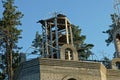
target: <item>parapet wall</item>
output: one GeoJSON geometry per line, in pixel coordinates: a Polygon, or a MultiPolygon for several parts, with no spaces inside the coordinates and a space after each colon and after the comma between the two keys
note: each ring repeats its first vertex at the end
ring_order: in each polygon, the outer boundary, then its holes
{"type": "Polygon", "coordinates": [[[85,61],[87,62],[82,61],[78,61],[66,60],[55,59],[51,59],[47,58],[49,59],[43,58],[38,60],[40,60],[40,65],[44,65],[45,67],[45,65],[50,66],[56,66],[67,67],[80,68],[94,69],[100,69],[101,68],[101,64],[98,62],[89,62],[85,61]]]}
{"type": "Polygon", "coordinates": [[[104,66],[100,63],[94,62],[87,62],[75,61],[63,60],[47,59],[40,59],[40,66],[41,76],[41,80],[67,80],[71,78],[73,78],[77,80],[107,80],[106,77],[106,70],[104,66]]]}
{"type": "Polygon", "coordinates": [[[108,69],[107,72],[107,80],[120,80],[120,70],[118,70],[108,69]]]}
{"type": "Polygon", "coordinates": [[[32,79],[37,80],[67,80],[71,78],[73,78],[77,80],[119,80],[120,78],[120,70],[106,69],[101,63],[97,62],[92,62],[76,61],[63,60],[55,59],[54,59],[39,58],[35,59],[28,61],[22,63],[19,67],[14,76],[14,80],[34,80],[32,79]]]}

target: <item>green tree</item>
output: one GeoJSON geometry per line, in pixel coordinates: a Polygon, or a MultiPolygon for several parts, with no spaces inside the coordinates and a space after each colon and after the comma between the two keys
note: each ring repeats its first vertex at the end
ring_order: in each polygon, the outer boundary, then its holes
{"type": "Polygon", "coordinates": [[[104,66],[108,69],[112,68],[111,67],[111,60],[107,57],[105,55],[102,62],[104,66]]]}
{"type": "MultiPolygon", "coordinates": [[[[113,41],[113,31],[115,27],[119,27],[120,25],[119,18],[120,20],[119,16],[114,13],[115,14],[111,14],[112,24],[110,25],[108,30],[102,32],[108,35],[108,37],[105,41],[107,44],[108,47],[113,41]]],[[[108,57],[104,57],[103,61],[104,59],[103,64],[104,64],[106,68],[111,68],[110,64],[111,66],[111,61],[108,57]]]]}
{"type": "Polygon", "coordinates": [[[78,52],[79,59],[83,60],[87,60],[88,58],[92,53],[90,50],[95,46],[93,44],[89,44],[85,43],[86,37],[85,35],[81,35],[81,31],[83,31],[78,27],[80,26],[77,26],[73,25],[73,35],[74,45],[76,48],[78,52]]]}
{"type": "Polygon", "coordinates": [[[42,40],[41,36],[38,31],[37,31],[35,35],[35,38],[32,42],[32,47],[34,48],[34,52],[33,50],[32,54],[36,54],[37,53],[41,54],[41,47],[42,43],[41,45],[42,40]]]}
{"type": "Polygon", "coordinates": [[[119,17],[115,14],[111,14],[112,24],[110,25],[108,30],[102,32],[108,34],[108,38],[104,41],[108,44],[106,45],[109,46],[111,42],[112,44],[113,40],[113,35],[112,37],[113,28],[117,26],[120,26],[120,22],[118,21],[119,17]],[[116,24],[117,24],[117,25],[116,26],[116,24]]]}
{"type": "MultiPolygon", "coordinates": [[[[6,63],[5,56],[4,54],[1,55],[0,66],[0,71],[1,69],[0,74],[0,80],[4,80],[7,76],[6,68],[7,70],[6,66],[7,67],[6,63]]],[[[13,51],[12,54],[12,64],[13,72],[15,72],[20,63],[20,52],[16,51],[18,52],[13,51]]]]}
{"type": "Polygon", "coordinates": [[[19,37],[20,39],[21,37],[20,35],[22,30],[18,29],[19,28],[15,27],[21,25],[21,21],[20,20],[23,16],[23,15],[20,11],[16,10],[17,8],[18,7],[14,5],[14,0],[3,0],[2,2],[4,10],[3,12],[3,16],[0,20],[0,48],[2,53],[5,57],[5,64],[2,65],[5,65],[7,69],[5,70],[8,70],[4,72],[7,74],[8,78],[8,80],[12,80],[13,74],[13,64],[15,61],[14,62],[16,50],[20,49],[19,48],[17,45],[19,37]]]}

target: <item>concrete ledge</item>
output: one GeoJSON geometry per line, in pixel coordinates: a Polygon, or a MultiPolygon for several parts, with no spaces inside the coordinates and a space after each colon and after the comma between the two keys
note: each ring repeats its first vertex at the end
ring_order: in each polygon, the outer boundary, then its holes
{"type": "Polygon", "coordinates": [[[118,70],[108,69],[107,72],[107,80],[120,80],[120,70],[118,70]]]}
{"type": "Polygon", "coordinates": [[[47,80],[49,77],[49,80],[60,80],[66,76],[68,77],[75,76],[78,80],[82,79],[86,80],[88,76],[90,78],[87,80],[106,80],[106,69],[101,63],[97,62],[90,62],[80,61],[64,60],[57,59],[45,58],[38,58],[36,59],[35,59],[28,61],[22,63],[19,67],[14,76],[14,80],[34,80],[32,79],[39,80],[47,80]]]}
{"type": "Polygon", "coordinates": [[[120,70],[118,70],[108,69],[107,72],[107,76],[111,76],[120,77],[120,70]]]}
{"type": "Polygon", "coordinates": [[[44,80],[48,80],[46,79],[53,80],[66,80],[70,78],[73,78],[79,80],[107,80],[106,77],[106,69],[103,64],[102,64],[98,62],[94,62],[78,61],[66,60],[54,59],[50,59],[42,58],[38,60],[40,61],[40,63],[41,79],[44,80]]]}
{"type": "Polygon", "coordinates": [[[102,64],[98,62],[89,62],[79,61],[65,60],[55,59],[51,59],[47,58],[49,59],[44,58],[40,58],[42,59],[39,59],[40,63],[40,65],[46,65],[51,66],[55,66],[68,67],[82,68],[95,69],[100,69],[102,64]]]}

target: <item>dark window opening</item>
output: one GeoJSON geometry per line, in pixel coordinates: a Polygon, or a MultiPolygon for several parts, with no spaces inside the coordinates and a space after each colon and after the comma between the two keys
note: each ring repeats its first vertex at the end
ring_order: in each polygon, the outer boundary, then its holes
{"type": "Polygon", "coordinates": [[[65,59],[68,60],[73,60],[73,51],[71,49],[67,48],[66,50],[65,48],[65,59]]]}
{"type": "Polygon", "coordinates": [[[116,62],[116,65],[117,69],[120,69],[120,62],[116,62]]]}
{"type": "Polygon", "coordinates": [[[120,42],[120,35],[118,33],[116,36],[116,40],[117,38],[120,42]]]}
{"type": "Polygon", "coordinates": [[[73,78],[69,78],[71,79],[67,79],[70,80],[77,80],[73,78]]]}

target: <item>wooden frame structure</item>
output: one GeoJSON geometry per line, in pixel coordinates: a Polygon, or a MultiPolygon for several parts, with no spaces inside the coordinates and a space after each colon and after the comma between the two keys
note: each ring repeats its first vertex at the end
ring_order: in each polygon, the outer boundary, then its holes
{"type": "Polygon", "coordinates": [[[72,30],[72,26],[70,22],[66,16],[62,14],[58,14],[53,17],[48,19],[43,20],[39,20],[39,23],[43,24],[42,25],[42,55],[44,58],[48,58],[48,57],[52,58],[56,58],[59,59],[60,57],[60,47],[65,44],[72,44],[73,46],[73,37],[72,30]]]}

